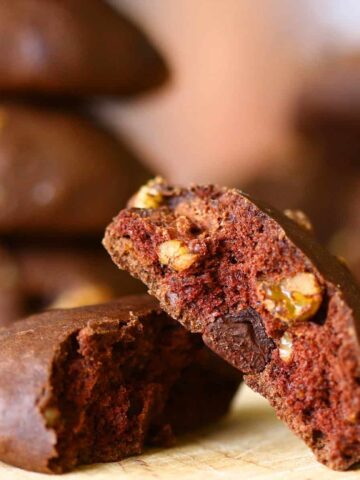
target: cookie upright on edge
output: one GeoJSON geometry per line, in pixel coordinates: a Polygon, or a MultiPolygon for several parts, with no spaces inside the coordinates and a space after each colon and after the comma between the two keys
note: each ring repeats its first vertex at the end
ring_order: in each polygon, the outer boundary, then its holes
{"type": "Polygon", "coordinates": [[[226,412],[241,378],[237,371],[218,358],[204,346],[200,336],[191,334],[160,310],[156,301],[145,295],[128,297],[112,303],[75,309],[50,311],[19,322],[11,328],[0,330],[0,459],[25,469],[57,473],[68,470],[79,464],[110,461],[115,461],[130,455],[141,453],[145,444],[168,445],[172,435],[199,427],[217,419],[226,412]]]}
{"type": "Polygon", "coordinates": [[[246,374],[245,381],[269,400],[280,418],[311,447],[319,461],[335,469],[345,469],[360,460],[360,291],[347,268],[319,245],[310,233],[282,214],[259,204],[240,191],[213,186],[173,187],[160,180],[156,180],[143,187],[131,201],[128,209],[121,211],[106,231],[104,243],[116,264],[142,280],[168,313],[191,331],[201,333],[206,344],[222,357],[246,374]]]}
{"type": "Polygon", "coordinates": [[[1,0],[0,5],[0,89],[1,93],[80,96],[89,95],[107,95],[132,94],[160,84],[166,78],[167,70],[164,61],[145,35],[131,22],[109,5],[106,0],[1,0]]]}

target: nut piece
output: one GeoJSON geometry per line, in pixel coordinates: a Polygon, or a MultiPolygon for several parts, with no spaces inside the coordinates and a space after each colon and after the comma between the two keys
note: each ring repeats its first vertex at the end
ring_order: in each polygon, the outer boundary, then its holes
{"type": "Polygon", "coordinates": [[[108,287],[98,284],[84,284],[64,291],[54,301],[49,308],[73,308],[88,305],[92,305],[105,302],[110,300],[114,297],[111,291],[108,287]]]}
{"type": "Polygon", "coordinates": [[[291,335],[287,332],[286,331],[282,337],[281,336],[279,350],[279,355],[282,360],[287,363],[291,360],[292,356],[292,346],[293,344],[291,335]]]}
{"type": "Polygon", "coordinates": [[[168,266],[179,272],[183,271],[189,268],[193,263],[197,261],[199,255],[192,253],[189,249],[185,244],[185,243],[179,240],[170,240],[164,242],[159,246],[158,251],[158,255],[160,263],[168,266]]]}
{"type": "Polygon", "coordinates": [[[289,218],[295,222],[300,226],[306,230],[310,232],[313,232],[313,226],[309,218],[302,210],[298,210],[286,209],[283,213],[289,218]]]}
{"type": "Polygon", "coordinates": [[[139,190],[132,198],[129,203],[129,206],[135,208],[142,208],[147,209],[158,208],[162,204],[163,200],[163,196],[159,188],[165,181],[160,177],[156,177],[148,182],[147,184],[142,186],[139,190]]]}
{"type": "Polygon", "coordinates": [[[260,281],[257,286],[258,294],[261,298],[264,306],[268,312],[288,324],[291,324],[295,322],[307,320],[315,315],[321,304],[322,300],[322,290],[314,274],[303,272],[277,282],[265,281],[260,281]]]}

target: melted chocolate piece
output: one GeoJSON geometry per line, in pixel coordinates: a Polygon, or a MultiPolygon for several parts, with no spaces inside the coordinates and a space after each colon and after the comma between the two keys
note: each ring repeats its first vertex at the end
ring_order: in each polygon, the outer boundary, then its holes
{"type": "Polygon", "coordinates": [[[262,322],[261,318],[253,308],[246,308],[237,315],[230,315],[218,318],[212,323],[207,325],[203,334],[203,339],[206,345],[219,355],[245,374],[253,372],[260,372],[263,370],[270,359],[271,353],[275,346],[274,342],[267,336],[262,322]],[[233,346],[229,350],[229,345],[233,346]]]}

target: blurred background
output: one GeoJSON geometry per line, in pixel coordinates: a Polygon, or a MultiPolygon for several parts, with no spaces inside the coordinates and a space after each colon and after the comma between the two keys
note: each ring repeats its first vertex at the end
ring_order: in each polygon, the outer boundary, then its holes
{"type": "Polygon", "coordinates": [[[140,291],[140,285],[117,272],[99,244],[106,225],[141,183],[157,173],[174,182],[219,183],[238,187],[281,209],[303,210],[312,222],[315,235],[337,255],[342,256],[360,280],[360,2],[356,0],[251,0],[61,0],[0,0],[0,206],[0,236],[2,261],[0,268],[0,321],[5,324],[22,315],[51,306],[72,306],[105,300],[119,294],[140,291]]]}

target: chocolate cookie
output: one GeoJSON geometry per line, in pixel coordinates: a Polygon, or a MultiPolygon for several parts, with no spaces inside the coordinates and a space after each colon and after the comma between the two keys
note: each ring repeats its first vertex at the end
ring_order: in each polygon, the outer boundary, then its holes
{"type": "Polygon", "coordinates": [[[19,272],[17,264],[12,256],[7,249],[1,247],[0,250],[0,327],[10,324],[21,317],[23,314],[23,295],[19,286],[19,272]]]}
{"type": "Polygon", "coordinates": [[[358,174],[354,179],[353,188],[350,192],[347,211],[344,212],[343,219],[343,226],[333,236],[330,241],[329,247],[332,252],[340,257],[348,264],[355,275],[358,281],[360,281],[360,218],[359,214],[360,208],[360,178],[358,174]]]}
{"type": "Polygon", "coordinates": [[[107,229],[104,242],[115,263],[143,281],[160,301],[163,308],[191,331],[201,333],[205,343],[218,354],[244,373],[247,384],[267,398],[281,419],[312,448],[318,460],[332,468],[342,470],[360,460],[360,291],[346,267],[317,243],[313,235],[286,216],[256,202],[238,190],[211,186],[186,188],[172,187],[157,179],[141,189],[130,202],[131,208],[122,211],[107,229]]]}
{"type": "Polygon", "coordinates": [[[125,147],[93,122],[75,113],[43,108],[27,105],[3,104],[0,109],[0,234],[41,232],[46,234],[57,233],[72,235],[80,233],[98,233],[103,230],[105,224],[142,180],[148,178],[148,173],[125,147]]]}
{"type": "Polygon", "coordinates": [[[355,56],[342,56],[327,63],[308,84],[299,101],[297,117],[297,127],[304,140],[318,151],[317,166],[318,174],[305,189],[308,204],[307,208],[314,220],[315,225],[324,225],[327,236],[322,239],[328,242],[332,251],[345,257],[352,269],[358,270],[357,245],[360,239],[358,221],[358,205],[360,169],[359,165],[360,147],[359,137],[360,133],[360,55],[355,56]],[[331,211],[331,215],[323,215],[326,211],[331,211]]]}
{"type": "Polygon", "coordinates": [[[145,35],[131,22],[120,14],[105,1],[101,0],[16,0],[10,1],[2,0],[0,4],[0,91],[8,93],[27,94],[54,94],[75,96],[132,94],[160,84],[166,77],[166,69],[164,61],[145,35]]]}
{"type": "Polygon", "coordinates": [[[359,149],[359,144],[354,136],[359,133],[360,109],[360,55],[352,55],[332,59],[318,71],[316,75],[309,79],[299,100],[297,119],[297,123],[299,130],[326,147],[329,160],[340,161],[336,157],[339,153],[344,154],[343,165],[357,161],[359,149]],[[350,145],[345,145],[350,139],[350,145]],[[336,149],[331,151],[330,146],[336,149]]]}
{"type": "MultiPolygon", "coordinates": [[[[360,171],[359,167],[360,147],[360,56],[356,57],[334,59],[319,69],[306,83],[300,96],[293,120],[293,140],[283,155],[269,161],[242,187],[253,196],[269,203],[279,209],[294,208],[304,210],[313,221],[316,235],[324,243],[333,243],[333,237],[339,234],[343,237],[343,230],[350,228],[347,217],[347,211],[352,208],[352,197],[357,185],[360,171]]],[[[345,248],[341,254],[346,257],[347,253],[345,248]]]]}
{"type": "Polygon", "coordinates": [[[226,412],[240,381],[239,373],[225,365],[205,348],[199,336],[190,334],[160,310],[157,302],[146,296],[132,296],[115,302],[92,307],[64,310],[56,310],[28,318],[0,332],[1,357],[0,362],[0,459],[22,468],[43,472],[62,472],[81,464],[119,460],[127,456],[141,453],[146,443],[167,444],[178,431],[192,429],[217,419],[226,412]],[[191,409],[191,415],[185,408],[191,409]]]}
{"type": "Polygon", "coordinates": [[[125,272],[121,272],[114,266],[104,250],[91,244],[60,245],[52,243],[42,243],[37,240],[36,244],[5,246],[0,250],[0,326],[8,325],[24,316],[42,311],[49,308],[68,308],[105,302],[117,296],[134,293],[145,292],[142,284],[130,277],[125,272]]]}

